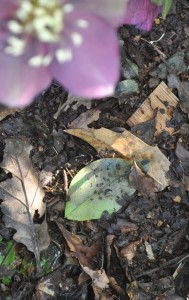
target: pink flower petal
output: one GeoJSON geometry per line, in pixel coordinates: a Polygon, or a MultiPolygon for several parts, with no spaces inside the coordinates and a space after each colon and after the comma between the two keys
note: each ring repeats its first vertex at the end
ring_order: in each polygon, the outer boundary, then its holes
{"type": "Polygon", "coordinates": [[[70,0],[72,1],[67,1],[65,2],[72,3],[77,11],[77,9],[87,12],[88,11],[100,16],[105,20],[106,20],[111,24],[115,26],[119,26],[121,24],[121,20],[124,18],[124,14],[128,0],[70,0]]]}
{"type": "Polygon", "coordinates": [[[105,22],[100,18],[96,17],[92,14],[80,12],[78,9],[76,13],[69,14],[69,18],[65,22],[65,28],[71,28],[71,30],[64,32],[67,37],[67,45],[64,47],[72,51],[72,59],[64,63],[60,64],[55,60],[51,66],[49,67],[54,77],[67,89],[74,95],[90,98],[94,97],[95,98],[111,95],[113,93],[115,85],[119,76],[119,53],[117,37],[114,29],[106,22],[105,22]],[[77,41],[75,41],[76,45],[74,43],[69,37],[75,33],[81,37],[80,45],[77,45],[77,41]],[[85,20],[88,26],[84,28],[80,28],[77,24],[78,20],[85,20]],[[70,27],[68,23],[68,22],[70,22],[70,27]]]}
{"type": "Polygon", "coordinates": [[[33,100],[35,96],[49,85],[51,81],[51,78],[46,68],[32,68],[28,66],[26,59],[22,56],[18,57],[14,57],[10,55],[6,55],[2,52],[0,52],[0,102],[6,105],[11,107],[20,106],[20,107],[29,105],[33,100]]]}
{"type": "Polygon", "coordinates": [[[17,0],[0,0],[0,17],[1,19],[4,18],[10,17],[17,7],[18,5],[17,0]]]}
{"type": "Polygon", "coordinates": [[[127,7],[125,16],[123,24],[127,24],[134,25],[139,28],[145,30],[151,30],[152,24],[154,19],[160,12],[162,8],[161,7],[151,3],[150,0],[129,0],[127,7]]]}

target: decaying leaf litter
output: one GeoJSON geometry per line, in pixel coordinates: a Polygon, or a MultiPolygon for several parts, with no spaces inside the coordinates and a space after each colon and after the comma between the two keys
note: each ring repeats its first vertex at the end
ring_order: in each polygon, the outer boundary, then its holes
{"type": "MultiPolygon", "coordinates": [[[[0,127],[1,138],[0,151],[1,155],[0,192],[2,210],[0,231],[1,239],[0,255],[8,258],[7,243],[11,241],[15,256],[11,263],[1,265],[0,290],[2,299],[29,299],[65,299],[151,299],[186,299],[188,294],[188,189],[189,183],[188,156],[188,72],[189,68],[188,55],[189,44],[188,27],[188,4],[179,0],[166,20],[157,20],[151,33],[142,32],[132,27],[124,27],[119,30],[122,41],[122,63],[123,73],[114,98],[90,102],[77,102],[75,98],[67,95],[56,83],[29,108],[21,111],[7,113],[2,111],[0,127]],[[47,220],[48,228],[42,229],[44,249],[48,244],[48,232],[50,236],[50,246],[40,254],[40,277],[36,276],[36,262],[31,247],[27,249],[21,237],[14,243],[14,236],[20,234],[14,225],[6,227],[4,221],[6,217],[3,210],[6,189],[13,189],[16,183],[19,188],[19,199],[9,196],[14,203],[15,213],[17,205],[22,204],[32,218],[32,230],[36,227],[42,228],[47,220]],[[16,159],[16,144],[27,148],[26,165],[22,169],[27,178],[32,170],[35,180],[34,191],[41,191],[41,196],[32,197],[34,206],[27,207],[18,201],[23,195],[23,181],[6,166],[6,161],[11,162],[11,158],[16,159]],[[75,221],[76,217],[69,212],[74,187],[81,188],[81,192],[86,198],[76,197],[75,204],[83,212],[82,205],[88,204],[87,211],[82,221],[75,221]],[[164,37],[155,44],[164,55],[165,63],[161,58],[159,52],[148,42],[158,40],[165,33],[164,37]],[[83,192],[82,179],[90,174],[89,187],[83,192]],[[98,139],[103,137],[97,145],[93,142],[89,144],[89,132],[98,139]],[[124,187],[121,196],[117,195],[118,183],[122,178],[124,187]],[[13,148],[7,159],[9,141],[13,141],[13,148]],[[108,211],[112,211],[111,205],[107,206],[108,201],[113,204],[113,214],[109,215],[108,211]],[[105,211],[100,203],[105,200],[105,211]],[[116,172],[126,176],[115,177],[116,172]],[[103,168],[94,172],[101,163],[103,168]],[[108,175],[107,167],[111,168],[112,173],[108,175]],[[93,191],[92,196],[87,194],[88,190],[93,191]],[[94,218],[95,208],[99,215],[94,218]],[[122,150],[127,146],[127,154],[122,150]],[[92,211],[88,208],[93,202],[92,211]],[[111,165],[115,165],[115,174],[111,165]],[[128,196],[128,187],[131,192],[128,196]]],[[[37,240],[32,243],[33,248],[37,240]]]]}
{"type": "Polygon", "coordinates": [[[46,216],[46,206],[43,202],[44,194],[41,184],[38,178],[34,173],[29,157],[30,152],[32,147],[24,140],[12,138],[5,140],[6,146],[4,150],[4,156],[3,161],[1,164],[1,168],[11,177],[0,183],[0,196],[3,201],[1,205],[1,210],[3,214],[3,220],[6,226],[13,228],[17,231],[12,238],[19,243],[23,243],[28,249],[28,250],[34,252],[38,269],[40,266],[40,252],[45,250],[49,247],[50,239],[47,229],[46,216]],[[36,222],[40,219],[44,218],[40,225],[36,222]]]}

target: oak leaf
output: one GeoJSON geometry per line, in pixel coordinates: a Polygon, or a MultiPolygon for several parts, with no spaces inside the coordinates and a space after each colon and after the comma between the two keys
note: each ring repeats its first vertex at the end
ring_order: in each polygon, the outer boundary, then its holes
{"type": "Polygon", "coordinates": [[[0,198],[3,200],[1,206],[2,213],[4,214],[3,219],[7,227],[15,228],[16,232],[12,238],[19,243],[23,243],[28,249],[34,253],[38,268],[40,261],[40,252],[44,250],[49,246],[50,240],[47,229],[47,225],[45,217],[46,206],[43,200],[44,196],[44,192],[31,164],[30,158],[29,157],[32,147],[26,140],[19,138],[11,138],[6,140],[6,146],[4,152],[4,157],[0,166],[4,169],[7,174],[11,175],[11,177],[0,183],[0,198]],[[36,221],[40,219],[43,221],[38,222],[36,221]]]}

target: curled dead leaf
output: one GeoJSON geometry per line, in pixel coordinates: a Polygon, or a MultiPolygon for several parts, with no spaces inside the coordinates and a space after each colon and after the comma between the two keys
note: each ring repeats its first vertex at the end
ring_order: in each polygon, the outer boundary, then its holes
{"type": "Polygon", "coordinates": [[[131,186],[135,188],[138,192],[139,191],[142,196],[145,197],[153,199],[155,199],[155,192],[157,192],[161,190],[161,187],[158,182],[146,175],[139,167],[135,161],[134,163],[129,177],[131,186]]]}
{"type": "Polygon", "coordinates": [[[132,264],[132,259],[134,258],[136,251],[137,245],[141,242],[139,241],[136,241],[132,242],[128,245],[120,250],[120,255],[127,258],[129,266],[130,265],[132,264]]]}
{"type": "Polygon", "coordinates": [[[94,284],[95,285],[100,289],[102,290],[108,288],[109,286],[109,282],[110,282],[106,274],[105,270],[101,269],[102,270],[97,270],[93,271],[93,270],[87,267],[83,266],[82,265],[83,270],[90,276],[94,284]]]}
{"type": "Polygon", "coordinates": [[[82,242],[78,236],[69,232],[69,231],[65,229],[63,225],[57,222],[56,222],[64,237],[73,256],[75,256],[78,260],[81,265],[84,266],[90,267],[91,262],[92,258],[96,255],[99,249],[98,245],[92,245],[91,247],[85,246],[84,246],[82,242]]]}
{"type": "Polygon", "coordinates": [[[117,133],[105,128],[99,129],[74,129],[64,130],[68,133],[78,137],[89,143],[93,147],[95,148],[98,153],[109,151],[113,151],[115,153],[114,157],[121,157],[130,160],[149,160],[150,162],[147,174],[160,184],[161,190],[165,188],[169,183],[169,179],[167,178],[167,174],[169,170],[170,164],[169,160],[165,156],[159,149],[157,146],[153,147],[148,145],[128,131],[126,130],[122,133],[117,133]]]}

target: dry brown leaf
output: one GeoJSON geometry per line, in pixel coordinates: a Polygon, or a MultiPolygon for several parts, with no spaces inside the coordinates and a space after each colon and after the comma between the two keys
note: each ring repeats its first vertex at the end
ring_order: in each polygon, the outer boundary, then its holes
{"type": "Polygon", "coordinates": [[[179,141],[176,146],[176,148],[175,153],[181,162],[183,167],[188,167],[189,165],[189,151],[183,147],[183,146],[179,141]]]}
{"type": "Polygon", "coordinates": [[[155,192],[157,192],[161,190],[161,185],[160,187],[159,183],[145,174],[139,167],[136,162],[134,162],[129,178],[131,186],[135,188],[138,192],[139,191],[142,196],[149,198],[155,199],[155,192]]]}
{"type": "Polygon", "coordinates": [[[79,263],[83,266],[81,267],[85,266],[90,267],[90,263],[92,259],[97,253],[99,249],[98,245],[93,245],[90,247],[84,246],[78,236],[75,235],[66,230],[63,225],[57,222],[56,222],[64,237],[73,256],[74,255],[79,261],[79,263]]]}
{"type": "Polygon", "coordinates": [[[109,280],[106,274],[105,270],[101,269],[102,270],[96,270],[94,271],[88,267],[84,266],[82,266],[83,270],[90,276],[95,286],[96,286],[100,289],[102,290],[109,287],[109,280]]]}
{"type": "Polygon", "coordinates": [[[82,105],[86,106],[88,108],[86,109],[91,109],[91,107],[92,99],[91,102],[88,98],[87,101],[85,98],[73,96],[70,94],[69,94],[66,101],[59,107],[57,111],[54,115],[54,119],[57,119],[62,112],[66,112],[69,108],[72,108],[74,110],[78,110],[78,108],[82,105]]]}
{"type": "Polygon", "coordinates": [[[136,253],[136,251],[137,245],[141,242],[139,241],[136,241],[132,242],[128,245],[120,250],[120,255],[127,258],[128,264],[130,265],[132,264],[132,260],[134,257],[136,253]]]}
{"type": "MultiPolygon", "coordinates": [[[[134,224],[134,223],[126,221],[125,219],[118,218],[117,217],[115,222],[111,222],[109,229],[110,231],[111,229],[111,234],[115,234],[115,235],[123,233],[121,234],[123,234],[133,231],[137,230],[138,229],[137,225],[134,224]]],[[[102,228],[104,228],[103,224],[102,226],[101,224],[102,228]]]]}
{"type": "Polygon", "coordinates": [[[88,110],[77,117],[74,121],[69,124],[68,123],[68,128],[72,129],[73,128],[81,128],[88,129],[88,125],[95,121],[97,121],[101,112],[100,110],[92,109],[90,110],[88,110]]]}
{"type": "Polygon", "coordinates": [[[109,289],[105,289],[103,290],[99,288],[94,284],[92,284],[92,286],[94,294],[94,299],[97,300],[114,300],[116,299],[116,295],[112,295],[112,291],[109,289]]]}
{"type": "Polygon", "coordinates": [[[185,298],[176,297],[176,299],[174,293],[175,289],[175,285],[173,276],[169,276],[158,279],[146,282],[141,282],[134,281],[127,285],[127,293],[129,297],[130,300],[147,299],[163,299],[180,300],[185,298]]]}
{"type": "Polygon", "coordinates": [[[106,238],[106,248],[107,264],[107,271],[109,274],[110,267],[110,263],[112,250],[111,247],[113,243],[115,236],[116,235],[107,235],[106,238]]]}
{"type": "Polygon", "coordinates": [[[170,163],[163,153],[161,152],[157,146],[153,147],[148,145],[128,131],[126,130],[122,133],[117,133],[105,128],[99,129],[87,129],[89,130],[81,129],[74,129],[64,130],[68,133],[78,137],[89,143],[93,147],[95,148],[98,153],[104,152],[105,154],[107,151],[111,152],[115,152],[115,157],[121,157],[130,160],[150,160],[149,168],[147,174],[159,183],[159,184],[163,190],[167,186],[169,182],[167,176],[167,172],[169,171],[170,163]]]}
{"type": "MultiPolygon", "coordinates": [[[[102,299],[103,290],[109,287],[109,280],[106,274],[105,270],[101,269],[102,270],[92,270],[91,267],[91,262],[93,257],[98,253],[99,249],[98,245],[93,245],[90,247],[84,246],[78,236],[75,235],[66,230],[63,225],[57,222],[56,222],[64,237],[72,253],[78,260],[84,272],[90,276],[92,280],[93,283],[93,287],[95,295],[95,299],[102,299]]],[[[80,280],[81,282],[81,277],[80,280]]]]}
{"type": "Polygon", "coordinates": [[[154,117],[154,113],[157,108],[156,121],[156,129],[155,136],[157,136],[164,130],[168,131],[171,135],[174,131],[174,127],[167,127],[167,125],[168,121],[172,119],[172,114],[170,110],[177,106],[178,101],[179,101],[177,97],[175,96],[164,82],[161,82],[158,86],[142,104],[127,121],[126,123],[131,127],[142,123],[150,120],[154,117]],[[168,106],[165,105],[166,102],[168,106]]]}
{"type": "MultiPolygon", "coordinates": [[[[33,291],[32,297],[29,297],[27,294],[25,298],[25,299],[32,300],[44,300],[57,299],[60,293],[60,288],[63,277],[62,270],[59,268],[57,268],[57,269],[47,275],[47,274],[43,277],[37,282],[36,281],[35,291],[33,291]]],[[[71,287],[69,287],[68,290],[70,289],[71,291],[71,287]]],[[[24,298],[22,297],[21,297],[22,299],[24,298]]]]}
{"type": "Polygon", "coordinates": [[[40,257],[40,252],[44,250],[49,246],[50,240],[47,229],[46,219],[40,224],[34,223],[34,219],[37,215],[40,218],[44,216],[47,207],[43,201],[44,196],[44,192],[36,175],[31,165],[31,162],[29,157],[32,146],[28,142],[23,139],[16,138],[6,139],[6,146],[4,152],[3,163],[2,161],[1,166],[8,174],[8,172],[12,174],[12,178],[9,178],[0,183],[0,197],[3,201],[1,205],[1,209],[4,215],[3,219],[7,227],[15,228],[16,232],[13,237],[17,242],[22,243],[31,251],[35,254],[38,267],[39,267],[40,257]]]}
{"type": "Polygon", "coordinates": [[[6,117],[9,115],[11,115],[15,113],[16,112],[18,112],[22,110],[18,108],[8,108],[0,106],[0,121],[1,121],[6,117]]]}
{"type": "Polygon", "coordinates": [[[137,281],[133,281],[128,287],[127,285],[127,293],[129,297],[130,300],[137,300],[139,299],[138,296],[140,289],[138,285],[138,282],[137,281]]]}
{"type": "Polygon", "coordinates": [[[111,276],[108,276],[110,283],[111,287],[115,290],[117,294],[123,296],[121,297],[126,297],[124,289],[120,286],[119,285],[115,278],[111,276]]]}

